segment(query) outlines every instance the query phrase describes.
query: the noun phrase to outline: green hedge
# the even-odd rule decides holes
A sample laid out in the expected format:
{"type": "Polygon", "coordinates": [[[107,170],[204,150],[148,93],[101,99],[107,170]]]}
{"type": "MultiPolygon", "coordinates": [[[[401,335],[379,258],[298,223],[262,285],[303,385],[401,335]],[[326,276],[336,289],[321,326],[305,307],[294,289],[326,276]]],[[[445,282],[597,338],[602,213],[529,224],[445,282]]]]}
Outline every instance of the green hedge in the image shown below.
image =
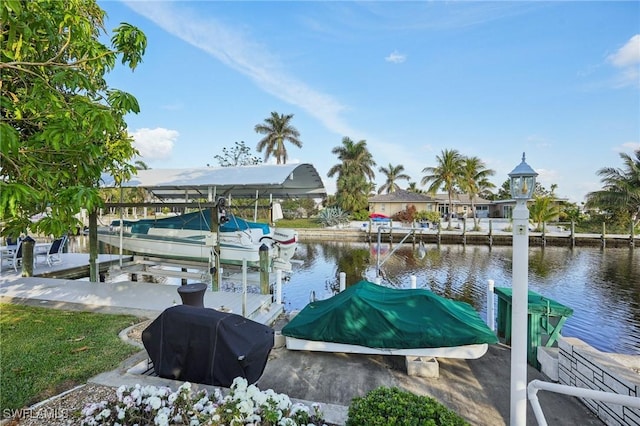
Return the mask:
{"type": "Polygon", "coordinates": [[[426,396],[419,396],[395,387],[379,387],[363,397],[355,397],[349,406],[346,426],[392,426],[396,425],[409,426],[469,426],[468,422],[458,415],[434,399],[426,396]]]}

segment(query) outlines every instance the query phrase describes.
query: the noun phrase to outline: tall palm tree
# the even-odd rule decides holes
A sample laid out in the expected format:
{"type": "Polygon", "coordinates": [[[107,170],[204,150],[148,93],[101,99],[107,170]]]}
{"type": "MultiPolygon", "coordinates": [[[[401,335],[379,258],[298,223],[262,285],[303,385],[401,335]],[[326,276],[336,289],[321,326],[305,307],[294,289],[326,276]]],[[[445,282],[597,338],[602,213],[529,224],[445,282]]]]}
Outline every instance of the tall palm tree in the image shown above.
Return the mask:
{"type": "Polygon", "coordinates": [[[393,166],[390,162],[388,168],[383,166],[379,167],[379,171],[385,175],[386,179],[385,183],[378,189],[378,195],[385,191],[387,193],[394,192],[400,188],[395,181],[403,179],[409,181],[411,177],[404,173],[404,165],[393,166]]]}
{"type": "Polygon", "coordinates": [[[328,177],[332,177],[338,173],[338,176],[352,173],[357,174],[362,174],[372,182],[376,176],[373,168],[376,164],[371,154],[368,150],[365,140],[361,140],[356,143],[348,137],[342,138],[342,146],[334,147],[331,152],[337,156],[341,163],[334,165],[328,172],[328,177]]]}
{"type": "Polygon", "coordinates": [[[619,153],[624,163],[624,168],[616,169],[618,168],[606,167],[601,169],[597,172],[604,186],[602,190],[588,193],[587,196],[586,207],[595,208],[600,208],[605,211],[611,212],[618,211],[623,211],[628,212],[633,222],[634,228],[640,221],[640,149],[635,151],[635,160],[631,155],[624,153],[619,153]]]}
{"type": "Polygon", "coordinates": [[[285,142],[288,142],[299,148],[303,146],[299,138],[300,133],[290,122],[294,115],[290,114],[285,115],[272,112],[270,117],[264,120],[264,123],[256,125],[254,129],[257,133],[266,135],[257,144],[257,151],[261,153],[264,148],[265,152],[264,162],[267,162],[270,156],[274,155],[278,164],[286,164],[288,157],[285,142]]]}
{"type": "Polygon", "coordinates": [[[441,188],[447,191],[449,204],[448,224],[448,228],[451,228],[451,214],[453,211],[453,196],[456,192],[456,187],[460,178],[463,174],[463,163],[464,157],[456,150],[445,150],[441,151],[441,155],[436,156],[437,165],[434,167],[426,167],[421,171],[426,174],[421,181],[422,186],[429,184],[427,192],[431,194],[435,194],[441,188]]]}
{"type": "Polygon", "coordinates": [[[487,169],[484,162],[479,157],[473,157],[467,157],[463,159],[462,174],[458,183],[459,188],[468,195],[471,207],[471,212],[474,219],[474,229],[479,228],[474,201],[477,196],[496,186],[487,179],[495,174],[495,170],[487,169]]]}
{"type": "Polygon", "coordinates": [[[329,178],[337,175],[337,191],[336,198],[341,208],[346,211],[356,211],[366,209],[367,203],[367,197],[372,187],[372,183],[375,176],[373,168],[376,164],[366,145],[366,140],[361,140],[357,143],[345,136],[342,140],[342,146],[334,147],[331,152],[337,155],[341,162],[331,167],[327,174],[329,178]]]}

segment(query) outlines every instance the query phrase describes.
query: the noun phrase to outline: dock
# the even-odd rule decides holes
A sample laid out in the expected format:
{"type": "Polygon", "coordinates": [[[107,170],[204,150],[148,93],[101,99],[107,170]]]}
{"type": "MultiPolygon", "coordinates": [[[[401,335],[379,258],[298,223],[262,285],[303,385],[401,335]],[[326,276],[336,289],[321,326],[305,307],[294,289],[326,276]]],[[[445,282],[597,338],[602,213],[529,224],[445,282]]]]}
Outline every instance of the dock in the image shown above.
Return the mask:
{"type": "MultiPolygon", "coordinates": [[[[86,279],[89,273],[89,254],[63,253],[62,262],[50,266],[45,263],[34,263],[33,277],[22,277],[20,272],[4,265],[0,271],[0,303],[22,303],[31,305],[73,310],[86,310],[105,313],[124,313],[150,319],[155,318],[167,308],[182,302],[177,290],[179,285],[128,280],[116,282],[91,282],[86,279]]],[[[284,312],[284,305],[275,303],[271,294],[264,295],[254,290],[243,294],[241,283],[230,284],[228,280],[220,291],[213,291],[210,285],[204,296],[204,306],[241,315],[257,322],[270,325],[284,312]]],[[[101,255],[97,258],[101,275],[113,270],[126,272],[126,268],[135,265],[133,256],[101,255]]],[[[158,270],[150,272],[156,276],[163,273],[158,270]]],[[[172,276],[169,270],[164,276],[172,276]]],[[[183,274],[183,271],[170,271],[183,274]]]]}

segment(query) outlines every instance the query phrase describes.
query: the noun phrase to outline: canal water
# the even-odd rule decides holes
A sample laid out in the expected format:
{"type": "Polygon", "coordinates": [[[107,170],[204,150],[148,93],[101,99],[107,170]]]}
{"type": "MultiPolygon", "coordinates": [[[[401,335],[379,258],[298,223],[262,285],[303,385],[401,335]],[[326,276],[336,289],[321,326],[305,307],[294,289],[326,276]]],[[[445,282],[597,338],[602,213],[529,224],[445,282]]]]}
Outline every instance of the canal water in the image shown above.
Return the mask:
{"type": "MultiPolygon", "coordinates": [[[[301,309],[313,298],[320,299],[328,297],[339,287],[339,272],[345,272],[348,286],[364,278],[374,280],[378,264],[382,262],[383,284],[399,288],[410,287],[411,276],[415,276],[417,288],[426,288],[445,297],[470,303],[486,320],[488,280],[493,280],[496,287],[510,287],[512,272],[512,250],[510,246],[451,245],[395,245],[371,243],[335,242],[301,242],[293,259],[299,260],[289,281],[283,285],[283,302],[287,311],[301,309]]],[[[551,247],[529,248],[529,289],[573,309],[573,315],[568,318],[561,331],[564,336],[579,338],[601,351],[640,355],[640,249],[623,248],[551,247]]]]}

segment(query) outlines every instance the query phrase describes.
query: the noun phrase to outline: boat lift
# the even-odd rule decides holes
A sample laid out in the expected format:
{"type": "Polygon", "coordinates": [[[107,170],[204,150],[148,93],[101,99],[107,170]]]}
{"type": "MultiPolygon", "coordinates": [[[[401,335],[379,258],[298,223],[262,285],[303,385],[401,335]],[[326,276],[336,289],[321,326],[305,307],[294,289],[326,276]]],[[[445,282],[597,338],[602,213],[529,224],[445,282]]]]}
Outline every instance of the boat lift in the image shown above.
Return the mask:
{"type": "MultiPolygon", "coordinates": [[[[387,230],[390,234],[394,228],[391,226],[383,225],[379,226],[377,231],[376,266],[376,276],[384,279],[384,273],[382,269],[382,266],[410,236],[414,236],[418,228],[411,227],[410,230],[390,252],[381,260],[380,257],[381,253],[380,252],[382,231],[387,230]]],[[[426,253],[426,249],[423,242],[421,240],[419,243],[419,252],[426,253]]],[[[404,229],[402,228],[395,228],[396,229],[404,229]]]]}

